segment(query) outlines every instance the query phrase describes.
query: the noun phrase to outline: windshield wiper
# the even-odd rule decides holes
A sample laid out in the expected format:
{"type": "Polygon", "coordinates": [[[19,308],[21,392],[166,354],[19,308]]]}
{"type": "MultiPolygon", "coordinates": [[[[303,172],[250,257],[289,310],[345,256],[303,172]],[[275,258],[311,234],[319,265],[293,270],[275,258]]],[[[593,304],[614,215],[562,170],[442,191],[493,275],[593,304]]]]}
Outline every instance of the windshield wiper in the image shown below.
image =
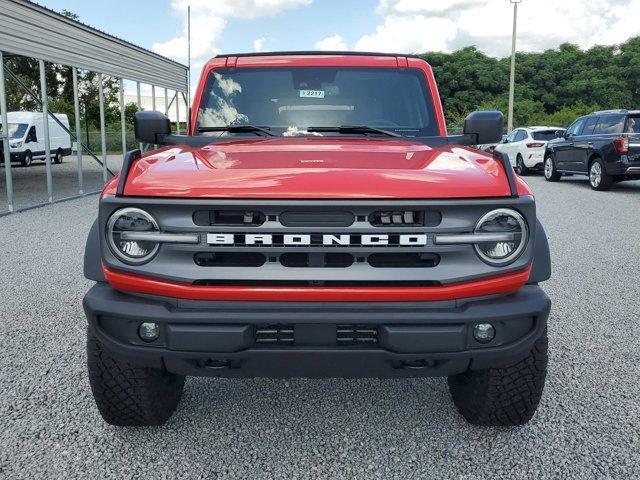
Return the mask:
{"type": "Polygon", "coordinates": [[[403,137],[403,135],[391,131],[363,125],[355,125],[353,126],[347,125],[331,127],[310,127],[306,129],[309,132],[316,132],[320,133],[325,132],[334,132],[348,134],[355,134],[362,133],[360,134],[375,133],[393,137],[403,137]]]}
{"type": "Polygon", "coordinates": [[[211,132],[223,132],[240,133],[245,132],[250,133],[254,133],[258,135],[263,134],[267,136],[276,136],[269,131],[269,127],[262,126],[246,125],[229,125],[227,126],[210,126],[198,127],[197,130],[198,133],[211,132]]]}

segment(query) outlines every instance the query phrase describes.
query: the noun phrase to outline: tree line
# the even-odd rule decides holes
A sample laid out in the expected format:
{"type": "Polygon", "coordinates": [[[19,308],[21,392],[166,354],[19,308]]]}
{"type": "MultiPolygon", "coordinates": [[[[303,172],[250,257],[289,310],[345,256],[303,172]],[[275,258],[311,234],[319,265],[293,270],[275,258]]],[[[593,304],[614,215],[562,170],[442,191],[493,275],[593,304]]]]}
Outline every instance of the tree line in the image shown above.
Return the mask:
{"type": "MultiPolygon", "coordinates": [[[[537,53],[516,53],[514,126],[539,125],[567,126],[578,116],[597,110],[640,107],[640,37],[634,37],[621,44],[609,46],[597,46],[584,50],[573,44],[565,43],[556,48],[537,53]]],[[[451,53],[431,52],[421,55],[433,68],[448,124],[452,130],[461,128],[465,115],[479,109],[498,109],[507,115],[510,57],[497,59],[484,54],[471,46],[451,53]]]]}

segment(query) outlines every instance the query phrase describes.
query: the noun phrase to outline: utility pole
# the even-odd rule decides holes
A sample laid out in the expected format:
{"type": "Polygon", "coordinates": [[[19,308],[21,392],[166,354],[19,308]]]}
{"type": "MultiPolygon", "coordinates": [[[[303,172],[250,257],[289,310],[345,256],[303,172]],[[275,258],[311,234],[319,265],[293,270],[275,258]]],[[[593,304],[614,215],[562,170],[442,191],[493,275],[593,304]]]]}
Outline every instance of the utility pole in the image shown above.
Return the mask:
{"type": "Polygon", "coordinates": [[[191,109],[191,104],[190,85],[191,73],[190,69],[191,61],[191,33],[190,10],[190,5],[188,5],[187,10],[187,48],[188,50],[187,55],[188,59],[187,84],[187,103],[186,107],[187,115],[186,123],[187,127],[187,135],[190,127],[191,109]]]}
{"type": "Polygon", "coordinates": [[[516,41],[517,10],[518,5],[523,0],[509,0],[513,5],[513,20],[512,43],[511,61],[510,70],[509,100],[508,107],[508,114],[507,131],[511,132],[513,128],[513,115],[514,99],[515,77],[515,63],[516,41]]]}

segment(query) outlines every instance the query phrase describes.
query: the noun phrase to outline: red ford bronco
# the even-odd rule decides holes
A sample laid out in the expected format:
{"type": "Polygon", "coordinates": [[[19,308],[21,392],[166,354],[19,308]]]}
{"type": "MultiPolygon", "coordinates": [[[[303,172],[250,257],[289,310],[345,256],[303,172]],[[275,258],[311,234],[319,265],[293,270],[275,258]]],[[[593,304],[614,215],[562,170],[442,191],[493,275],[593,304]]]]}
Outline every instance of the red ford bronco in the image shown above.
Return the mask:
{"type": "Polygon", "coordinates": [[[127,152],[120,174],[107,183],[100,198],[99,215],[89,234],[85,255],[84,276],[96,282],[83,299],[88,323],[88,364],[91,387],[100,413],[109,424],[120,425],[157,425],[167,421],[179,404],[186,375],[233,377],[401,377],[446,376],[455,406],[470,423],[486,425],[520,425],[534,416],[544,386],[547,363],[547,320],[551,302],[538,284],[551,276],[547,238],[537,218],[533,193],[498,152],[491,156],[472,146],[500,140],[504,123],[500,112],[474,112],[467,117],[462,134],[449,137],[433,72],[424,60],[408,55],[294,52],[290,53],[217,56],[205,66],[195,95],[188,135],[171,135],[169,118],[157,112],[137,112],[134,129],[140,142],[161,146],[144,154],[127,152]]]}

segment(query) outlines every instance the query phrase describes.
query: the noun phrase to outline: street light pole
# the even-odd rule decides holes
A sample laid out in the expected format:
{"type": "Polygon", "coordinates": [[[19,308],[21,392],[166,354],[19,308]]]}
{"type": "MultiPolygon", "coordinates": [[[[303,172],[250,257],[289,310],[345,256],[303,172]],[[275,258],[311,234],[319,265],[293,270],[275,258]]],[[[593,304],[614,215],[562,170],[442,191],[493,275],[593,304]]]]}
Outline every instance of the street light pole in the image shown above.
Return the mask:
{"type": "Polygon", "coordinates": [[[509,133],[513,128],[513,113],[514,99],[515,77],[515,63],[516,41],[517,10],[518,5],[523,0],[509,0],[513,5],[513,20],[512,43],[511,61],[510,70],[509,100],[508,107],[508,116],[507,129],[509,133]]]}

